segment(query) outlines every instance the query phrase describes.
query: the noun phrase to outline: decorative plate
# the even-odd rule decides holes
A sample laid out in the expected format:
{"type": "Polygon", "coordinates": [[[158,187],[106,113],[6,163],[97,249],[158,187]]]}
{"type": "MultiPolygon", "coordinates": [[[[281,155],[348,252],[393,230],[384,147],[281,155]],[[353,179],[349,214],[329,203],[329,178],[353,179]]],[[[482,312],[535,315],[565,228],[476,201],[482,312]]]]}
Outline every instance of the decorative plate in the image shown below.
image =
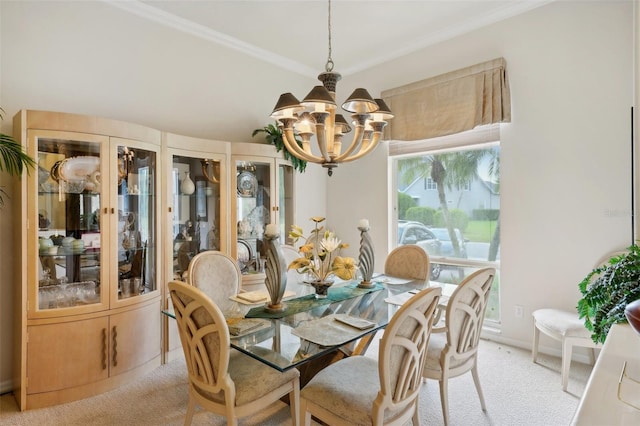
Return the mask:
{"type": "Polygon", "coordinates": [[[58,169],[59,177],[65,180],[76,180],[85,179],[99,169],[100,161],[100,157],[88,156],[80,156],[76,157],[70,157],[63,160],[58,169]]]}
{"type": "Polygon", "coordinates": [[[238,175],[237,182],[237,190],[238,194],[244,197],[253,197],[256,195],[258,184],[257,179],[254,174],[248,171],[244,171],[238,175]]]}

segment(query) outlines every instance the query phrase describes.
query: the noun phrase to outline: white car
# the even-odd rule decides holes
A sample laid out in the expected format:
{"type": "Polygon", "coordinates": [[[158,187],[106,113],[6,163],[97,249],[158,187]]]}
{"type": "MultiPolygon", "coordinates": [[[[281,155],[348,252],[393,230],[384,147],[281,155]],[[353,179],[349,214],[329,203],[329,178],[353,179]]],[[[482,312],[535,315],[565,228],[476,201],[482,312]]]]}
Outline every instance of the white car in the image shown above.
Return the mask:
{"type": "MultiPolygon", "coordinates": [[[[399,220],[398,223],[398,246],[409,244],[413,244],[417,245],[427,252],[431,256],[439,256],[441,251],[441,243],[434,233],[426,226],[419,222],[399,220]]],[[[436,263],[432,263],[430,277],[434,280],[440,276],[441,269],[441,265],[436,263]]]]}

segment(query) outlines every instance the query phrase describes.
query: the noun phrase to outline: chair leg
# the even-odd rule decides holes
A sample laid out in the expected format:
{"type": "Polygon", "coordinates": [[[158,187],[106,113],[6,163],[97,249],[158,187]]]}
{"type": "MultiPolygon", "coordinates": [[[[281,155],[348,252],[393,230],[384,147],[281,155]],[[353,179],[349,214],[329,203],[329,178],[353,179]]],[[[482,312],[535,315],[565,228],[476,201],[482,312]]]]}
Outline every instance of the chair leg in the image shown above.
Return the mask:
{"type": "Polygon", "coordinates": [[[191,397],[189,397],[188,405],[187,409],[187,413],[186,413],[184,425],[186,426],[190,426],[192,422],[192,420],[195,410],[195,400],[191,397]]]}
{"type": "Polygon", "coordinates": [[[294,380],[293,390],[289,394],[289,399],[292,422],[293,426],[297,426],[299,424],[300,416],[300,392],[299,379],[294,380]]]}
{"type": "Polygon", "coordinates": [[[480,383],[479,378],[477,367],[477,362],[472,369],[471,371],[475,386],[480,400],[481,406],[483,412],[486,412],[486,407],[484,398],[480,383]]]}
{"type": "Polygon", "coordinates": [[[567,341],[567,339],[563,339],[562,344],[562,367],[561,376],[562,390],[565,391],[567,390],[569,372],[571,363],[572,353],[572,347],[573,347],[572,343],[567,341]]]}
{"type": "Polygon", "coordinates": [[[307,403],[306,399],[302,398],[300,398],[300,404],[299,411],[300,415],[299,420],[299,426],[310,426],[311,422],[311,415],[312,414],[307,411],[307,403]]]}
{"type": "Polygon", "coordinates": [[[416,398],[415,403],[414,413],[412,417],[412,424],[415,426],[420,426],[420,418],[419,411],[420,413],[419,406],[419,398],[416,398]]]}
{"type": "Polygon", "coordinates": [[[532,361],[535,363],[537,359],[538,351],[539,339],[540,331],[537,327],[534,319],[533,341],[532,344],[532,361]]]}
{"type": "Polygon", "coordinates": [[[446,426],[449,424],[448,398],[448,381],[446,378],[439,381],[440,395],[443,414],[444,424],[446,426]]]}

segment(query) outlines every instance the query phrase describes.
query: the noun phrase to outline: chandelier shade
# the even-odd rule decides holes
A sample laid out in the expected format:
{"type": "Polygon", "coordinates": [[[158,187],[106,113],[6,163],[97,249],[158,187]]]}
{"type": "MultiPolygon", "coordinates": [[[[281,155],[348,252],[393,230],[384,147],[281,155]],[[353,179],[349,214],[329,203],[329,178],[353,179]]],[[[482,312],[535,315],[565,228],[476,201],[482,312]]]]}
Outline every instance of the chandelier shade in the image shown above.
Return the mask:
{"type": "Polygon", "coordinates": [[[336,86],[341,77],[339,73],[333,71],[333,61],[331,57],[331,0],[328,0],[329,55],[324,72],[317,77],[324,85],[314,87],[301,102],[291,92],[281,94],[270,116],[276,120],[281,131],[284,144],[290,154],[304,161],[320,164],[327,169],[330,177],[339,163],[345,163],[357,160],[372,151],[378,144],[388,120],[392,119],[393,115],[386,104],[382,99],[374,99],[365,88],[357,88],[341,106],[343,110],[351,113],[351,124],[337,111],[336,96],[336,86]],[[342,137],[352,130],[351,125],[356,128],[351,141],[343,151],[342,137]],[[317,149],[312,150],[312,139],[315,135],[317,149]],[[301,140],[300,145],[296,139],[297,135],[301,140]]]}

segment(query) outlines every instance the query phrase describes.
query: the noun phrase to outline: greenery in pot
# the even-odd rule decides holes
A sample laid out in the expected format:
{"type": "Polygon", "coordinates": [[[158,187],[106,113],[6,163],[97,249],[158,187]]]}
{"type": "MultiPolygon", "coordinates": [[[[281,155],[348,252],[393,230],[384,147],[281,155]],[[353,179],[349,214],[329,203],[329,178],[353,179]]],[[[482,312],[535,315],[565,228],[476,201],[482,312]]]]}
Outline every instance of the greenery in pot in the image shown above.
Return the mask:
{"type": "MultiPolygon", "coordinates": [[[[22,146],[9,135],[0,133],[0,172],[5,171],[12,176],[21,176],[26,168],[28,173],[30,168],[35,168],[36,162],[24,152],[22,146]]],[[[4,197],[8,194],[0,187],[0,206],[4,205],[4,197]]],[[[0,107],[0,120],[4,120],[4,110],[0,107]]]]}
{"type": "MultiPolygon", "coordinates": [[[[262,128],[256,129],[252,132],[252,137],[260,133],[265,133],[265,140],[269,143],[275,146],[277,151],[279,152],[283,149],[285,159],[290,161],[295,169],[302,173],[306,170],[307,161],[297,158],[288,151],[284,143],[281,129],[276,124],[270,124],[262,128]]],[[[301,146],[301,142],[296,136],[296,141],[300,147],[301,146]]]]}
{"type": "Polygon", "coordinates": [[[610,329],[613,324],[627,322],[624,312],[626,305],[640,298],[640,247],[635,244],[628,248],[628,252],[611,258],[608,263],[592,270],[578,285],[583,297],[578,302],[577,308],[580,318],[584,318],[586,328],[592,332],[591,336],[594,342],[603,344],[610,329]]]}

